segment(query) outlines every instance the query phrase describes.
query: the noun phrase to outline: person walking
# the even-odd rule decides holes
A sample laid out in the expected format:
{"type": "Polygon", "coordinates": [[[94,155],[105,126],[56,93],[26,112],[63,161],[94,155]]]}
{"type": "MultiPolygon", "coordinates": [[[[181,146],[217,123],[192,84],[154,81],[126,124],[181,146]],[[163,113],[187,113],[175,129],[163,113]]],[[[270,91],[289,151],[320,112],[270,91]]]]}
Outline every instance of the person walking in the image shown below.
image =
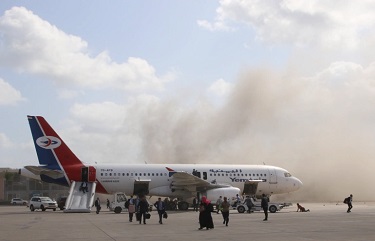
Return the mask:
{"type": "Polygon", "coordinates": [[[143,217],[143,223],[146,224],[146,213],[148,213],[148,203],[145,196],[141,196],[137,207],[137,211],[139,216],[139,224],[141,224],[142,220],[142,215],[143,217]]]}
{"type": "Polygon", "coordinates": [[[96,209],[96,214],[100,214],[99,213],[101,209],[100,200],[98,196],[97,198],[94,205],[95,205],[96,209]]]}
{"type": "Polygon", "coordinates": [[[163,224],[162,223],[163,214],[165,213],[165,204],[161,199],[159,196],[157,203],[156,201],[154,205],[155,206],[158,212],[159,216],[159,224],[163,224]]]}
{"type": "Polygon", "coordinates": [[[132,222],[135,211],[135,199],[134,201],[133,196],[130,196],[129,200],[128,211],[129,218],[129,222],[132,222]]]}
{"type": "Polygon", "coordinates": [[[264,212],[265,216],[264,220],[262,221],[267,221],[268,219],[268,199],[265,194],[262,194],[261,205],[262,208],[264,212]]]}
{"type": "Polygon", "coordinates": [[[222,196],[221,196],[217,199],[216,204],[216,212],[218,215],[221,207],[222,201],[223,203],[222,196]]]}
{"type": "Polygon", "coordinates": [[[248,208],[247,212],[250,213],[253,206],[253,203],[250,197],[251,196],[246,196],[246,198],[244,202],[244,203],[247,207],[248,208]]]}
{"type": "Polygon", "coordinates": [[[211,212],[213,212],[213,204],[212,206],[211,201],[206,198],[206,196],[203,196],[200,203],[199,210],[199,220],[200,226],[199,230],[203,229],[204,228],[209,229],[213,229],[214,227],[211,212]]]}
{"type": "Polygon", "coordinates": [[[194,197],[193,202],[193,210],[197,212],[198,210],[198,201],[197,197],[194,197]]]}
{"type": "Polygon", "coordinates": [[[108,198],[106,202],[107,206],[107,209],[111,208],[110,207],[110,202],[108,198]]]}
{"type": "Polygon", "coordinates": [[[352,202],[353,196],[351,193],[350,196],[346,198],[347,202],[346,202],[348,206],[347,213],[350,213],[353,206],[352,207],[352,202]]]}
{"type": "Polygon", "coordinates": [[[224,197],[224,199],[222,203],[221,204],[221,210],[223,218],[223,224],[227,224],[225,225],[228,226],[229,218],[230,204],[227,199],[227,197],[224,197]]]}

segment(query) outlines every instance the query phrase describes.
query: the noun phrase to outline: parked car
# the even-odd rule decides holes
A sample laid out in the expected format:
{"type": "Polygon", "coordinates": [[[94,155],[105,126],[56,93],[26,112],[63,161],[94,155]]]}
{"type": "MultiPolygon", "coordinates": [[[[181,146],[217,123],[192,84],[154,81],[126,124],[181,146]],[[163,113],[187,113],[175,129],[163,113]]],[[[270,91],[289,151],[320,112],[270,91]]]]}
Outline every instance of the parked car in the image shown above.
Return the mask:
{"type": "Polygon", "coordinates": [[[68,198],[64,196],[57,199],[57,204],[60,210],[64,210],[66,201],[67,199],[68,198]]]}
{"type": "Polygon", "coordinates": [[[20,198],[11,198],[13,199],[9,202],[13,205],[27,205],[28,203],[29,202],[20,198]]]}
{"type": "Polygon", "coordinates": [[[52,209],[54,212],[58,206],[57,207],[57,202],[48,197],[32,197],[29,204],[30,210],[33,211],[36,209],[40,209],[43,211],[45,211],[47,209],[52,209]]]}

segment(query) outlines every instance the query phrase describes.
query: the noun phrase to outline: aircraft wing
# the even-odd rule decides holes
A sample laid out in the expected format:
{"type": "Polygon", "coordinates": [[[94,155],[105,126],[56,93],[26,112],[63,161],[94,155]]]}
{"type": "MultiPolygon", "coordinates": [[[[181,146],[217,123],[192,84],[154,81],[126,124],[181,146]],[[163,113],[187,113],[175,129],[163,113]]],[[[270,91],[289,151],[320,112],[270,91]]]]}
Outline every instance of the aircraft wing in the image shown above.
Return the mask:
{"type": "Polygon", "coordinates": [[[172,176],[172,181],[171,188],[175,189],[196,190],[202,191],[216,188],[229,187],[231,185],[213,183],[207,182],[207,181],[193,175],[186,172],[175,172],[172,176]]]}
{"type": "Polygon", "coordinates": [[[54,170],[41,166],[25,166],[25,169],[29,171],[35,175],[45,175],[54,179],[58,179],[59,178],[64,177],[64,175],[63,171],[59,170],[54,170]]]}

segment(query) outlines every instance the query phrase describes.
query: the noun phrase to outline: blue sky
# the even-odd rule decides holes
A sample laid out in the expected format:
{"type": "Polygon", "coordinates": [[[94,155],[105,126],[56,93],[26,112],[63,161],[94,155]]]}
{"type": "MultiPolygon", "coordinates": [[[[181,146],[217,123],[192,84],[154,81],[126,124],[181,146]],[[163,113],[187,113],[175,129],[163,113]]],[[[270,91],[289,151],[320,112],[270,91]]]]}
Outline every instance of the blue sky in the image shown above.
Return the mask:
{"type": "MultiPolygon", "coordinates": [[[[340,173],[353,172],[347,164],[358,161],[362,163],[354,173],[363,173],[362,180],[371,175],[368,168],[375,156],[375,112],[372,104],[375,103],[375,71],[373,43],[375,38],[373,12],[375,4],[370,1],[333,3],[321,0],[305,1],[242,1],[238,0],[206,1],[61,1],[6,1],[0,5],[0,157],[2,167],[18,167],[37,164],[26,115],[43,115],[84,162],[117,163],[225,163],[271,164],[284,167],[301,178],[308,187],[315,188],[314,175],[330,175],[329,170],[338,169],[340,173]],[[315,166],[307,172],[306,164],[315,166]],[[323,164],[328,167],[321,170],[323,164]]],[[[362,198],[368,198],[364,189],[362,198]]]]}

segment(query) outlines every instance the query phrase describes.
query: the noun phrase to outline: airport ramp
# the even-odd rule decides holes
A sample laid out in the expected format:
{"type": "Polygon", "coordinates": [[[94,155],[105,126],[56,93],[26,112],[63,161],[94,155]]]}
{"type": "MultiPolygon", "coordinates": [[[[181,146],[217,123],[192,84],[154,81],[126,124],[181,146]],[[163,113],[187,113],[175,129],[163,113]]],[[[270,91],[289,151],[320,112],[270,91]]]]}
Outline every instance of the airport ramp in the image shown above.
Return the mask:
{"type": "Polygon", "coordinates": [[[96,187],[96,183],[94,182],[87,182],[87,188],[84,193],[81,187],[82,183],[83,182],[77,182],[73,181],[71,185],[69,195],[66,201],[64,212],[87,213],[91,212],[91,208],[93,204],[94,200],[95,193],[96,187]]]}

